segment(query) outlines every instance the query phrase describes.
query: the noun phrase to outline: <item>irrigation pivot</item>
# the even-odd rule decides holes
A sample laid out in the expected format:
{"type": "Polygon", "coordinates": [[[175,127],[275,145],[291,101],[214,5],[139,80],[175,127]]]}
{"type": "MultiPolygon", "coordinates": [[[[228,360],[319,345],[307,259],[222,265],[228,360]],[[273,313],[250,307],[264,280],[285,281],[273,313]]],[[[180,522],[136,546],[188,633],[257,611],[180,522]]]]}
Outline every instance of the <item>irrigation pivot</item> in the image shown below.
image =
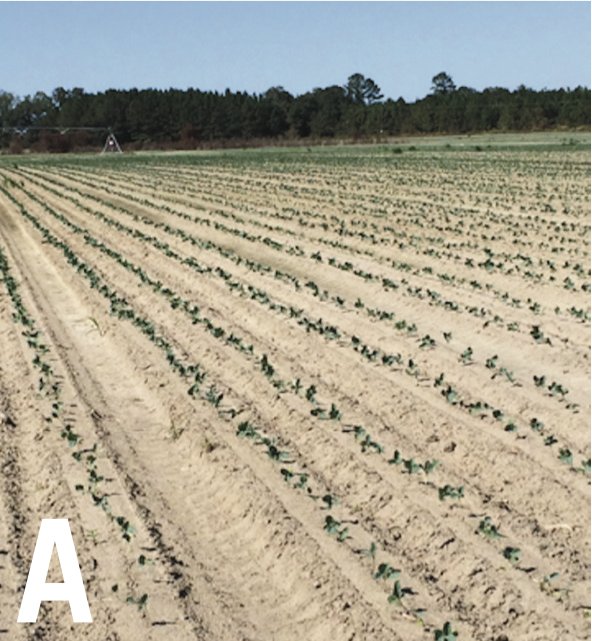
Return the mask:
{"type": "Polygon", "coordinates": [[[114,134],[110,132],[106,140],[105,145],[101,153],[101,154],[108,153],[123,153],[117,140],[114,134]]]}

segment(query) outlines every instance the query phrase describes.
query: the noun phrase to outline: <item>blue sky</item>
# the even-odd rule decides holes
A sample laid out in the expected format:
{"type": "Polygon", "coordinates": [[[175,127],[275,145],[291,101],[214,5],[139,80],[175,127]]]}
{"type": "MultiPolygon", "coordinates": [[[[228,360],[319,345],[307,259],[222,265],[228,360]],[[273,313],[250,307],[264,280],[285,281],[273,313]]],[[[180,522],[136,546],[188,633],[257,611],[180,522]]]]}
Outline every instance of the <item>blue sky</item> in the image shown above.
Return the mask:
{"type": "Polygon", "coordinates": [[[514,91],[521,83],[534,89],[591,86],[591,2],[502,2],[0,2],[0,89],[22,97],[40,90],[50,94],[55,87],[82,87],[88,92],[135,88],[225,90],[261,93],[279,84],[296,96],[318,87],[346,84],[348,76],[358,72],[375,80],[386,97],[411,102],[430,93],[431,78],[442,70],[450,74],[457,86],[466,85],[478,90],[499,85],[514,91]]]}

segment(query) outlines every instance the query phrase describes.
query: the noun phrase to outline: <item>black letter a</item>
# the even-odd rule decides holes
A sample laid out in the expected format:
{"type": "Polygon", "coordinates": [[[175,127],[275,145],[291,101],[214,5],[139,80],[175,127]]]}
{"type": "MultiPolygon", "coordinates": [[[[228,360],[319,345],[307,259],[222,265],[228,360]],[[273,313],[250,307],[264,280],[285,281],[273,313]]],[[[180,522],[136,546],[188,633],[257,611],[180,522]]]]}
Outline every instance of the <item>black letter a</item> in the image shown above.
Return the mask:
{"type": "Polygon", "coordinates": [[[60,601],[70,601],[70,607],[75,621],[89,623],[91,620],[83,584],[69,527],[67,519],[43,519],[27,583],[19,617],[19,623],[32,622],[36,620],[40,602],[52,599],[60,601]],[[44,583],[48,568],[54,541],[58,550],[64,578],[64,584],[44,583]]]}

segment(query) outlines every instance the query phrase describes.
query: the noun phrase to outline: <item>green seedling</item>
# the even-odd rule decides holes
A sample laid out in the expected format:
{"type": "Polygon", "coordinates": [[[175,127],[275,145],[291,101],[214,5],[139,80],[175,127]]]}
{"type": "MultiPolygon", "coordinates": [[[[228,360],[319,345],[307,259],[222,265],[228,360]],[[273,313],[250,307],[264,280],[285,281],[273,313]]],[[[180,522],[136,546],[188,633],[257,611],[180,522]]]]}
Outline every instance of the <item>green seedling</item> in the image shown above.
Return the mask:
{"type": "Polygon", "coordinates": [[[261,368],[265,375],[269,378],[273,377],[275,370],[274,368],[269,362],[266,354],[264,354],[261,361],[261,368]]]}
{"type": "Polygon", "coordinates": [[[373,449],[380,454],[384,451],[384,447],[372,440],[369,434],[368,433],[360,444],[362,453],[366,453],[369,449],[373,449]]]}
{"type": "MultiPolygon", "coordinates": [[[[105,496],[101,496],[93,492],[92,491],[91,497],[95,506],[97,507],[101,507],[106,514],[111,515],[111,509],[108,504],[107,497],[105,496]]],[[[81,488],[83,486],[76,486],[76,489],[81,488]]]]}
{"type": "Polygon", "coordinates": [[[280,472],[284,478],[284,480],[289,484],[294,476],[294,473],[290,470],[285,468],[281,468],[280,472]]]}
{"type": "Polygon", "coordinates": [[[356,442],[357,442],[359,438],[363,437],[366,433],[365,429],[360,426],[354,426],[353,432],[354,430],[355,438],[356,442]]]}
{"type": "Polygon", "coordinates": [[[104,480],[104,477],[97,474],[95,470],[96,469],[91,469],[89,473],[89,476],[88,481],[92,490],[97,489],[101,481],[104,480]]]}
{"type": "Polygon", "coordinates": [[[149,559],[144,555],[140,555],[138,559],[138,563],[140,567],[143,567],[147,565],[152,565],[154,564],[153,560],[149,559]]]}
{"type": "Polygon", "coordinates": [[[508,370],[504,367],[503,367],[499,369],[499,375],[505,375],[508,381],[512,383],[516,382],[515,381],[515,378],[514,373],[508,370]]]}
{"type": "Polygon", "coordinates": [[[256,429],[247,421],[240,423],[237,430],[237,436],[240,438],[250,438],[254,440],[259,439],[260,436],[256,429]]]}
{"type": "Polygon", "coordinates": [[[557,443],[558,441],[558,439],[553,435],[548,435],[544,440],[545,447],[546,446],[551,446],[557,443]]]}
{"type": "Polygon", "coordinates": [[[404,466],[407,471],[411,474],[418,472],[423,467],[419,464],[415,464],[414,459],[404,460],[404,466]]]}
{"type": "Polygon", "coordinates": [[[421,350],[422,349],[433,347],[436,345],[434,338],[433,340],[428,334],[421,339],[421,342],[419,346],[421,350]]]}
{"type": "Polygon", "coordinates": [[[330,494],[326,494],[326,495],[322,497],[322,501],[326,504],[328,510],[329,510],[334,506],[339,504],[339,501],[331,496],[330,494]]]}
{"type": "Polygon", "coordinates": [[[477,415],[481,415],[486,413],[487,409],[484,404],[480,401],[470,404],[466,406],[469,410],[469,412],[472,416],[477,415]]]}
{"type": "Polygon", "coordinates": [[[471,347],[468,347],[460,356],[459,360],[464,364],[469,364],[473,362],[473,351],[471,347]]]}
{"type": "Polygon", "coordinates": [[[367,434],[364,438],[360,443],[361,449],[364,454],[367,451],[370,446],[372,442],[371,438],[369,434],[367,434]]]}
{"type": "Polygon", "coordinates": [[[503,556],[512,563],[514,564],[518,562],[520,558],[521,553],[520,549],[510,547],[506,547],[502,553],[503,556]]]}
{"type": "Polygon", "coordinates": [[[67,439],[69,447],[75,447],[81,440],[80,436],[73,432],[68,424],[61,433],[61,437],[67,439]]]}
{"type": "Polygon", "coordinates": [[[549,576],[544,576],[539,585],[541,591],[551,595],[556,595],[559,591],[554,588],[551,583],[553,581],[559,577],[559,573],[555,572],[549,576]]]}
{"type": "Polygon", "coordinates": [[[338,534],[338,530],[340,525],[340,522],[334,519],[332,516],[328,515],[325,520],[324,530],[330,534],[338,534]]]}
{"type": "Polygon", "coordinates": [[[308,475],[304,474],[300,474],[299,477],[298,481],[294,484],[294,488],[299,489],[308,489],[307,487],[308,475]]]}
{"type": "Polygon", "coordinates": [[[534,382],[534,384],[538,387],[545,387],[547,381],[546,380],[544,376],[533,376],[534,382]]]}
{"type": "Polygon", "coordinates": [[[403,463],[404,461],[401,454],[399,450],[395,450],[393,457],[393,458],[388,461],[389,465],[398,465],[403,463]]]}
{"type": "Polygon", "coordinates": [[[450,332],[445,332],[444,331],[443,336],[447,343],[449,343],[452,338],[452,333],[450,332]]]}
{"type": "Polygon", "coordinates": [[[195,382],[188,388],[187,393],[194,398],[198,396],[200,391],[200,384],[199,382],[195,382]]]}
{"type": "Polygon", "coordinates": [[[496,526],[491,523],[492,519],[488,516],[480,522],[479,527],[479,531],[489,538],[495,539],[499,539],[501,535],[500,535],[496,526]]]}
{"type": "Polygon", "coordinates": [[[510,420],[506,425],[504,429],[505,431],[510,432],[516,432],[518,428],[517,427],[514,421],[515,420],[510,420]]]}
{"type": "Polygon", "coordinates": [[[375,579],[390,580],[388,579],[399,577],[400,571],[391,567],[389,563],[381,563],[378,567],[378,569],[374,576],[375,579]]]}
{"type": "Polygon", "coordinates": [[[547,337],[545,337],[544,333],[541,331],[540,326],[532,326],[530,334],[537,343],[541,344],[547,344],[551,345],[551,340],[547,337]]]}
{"type": "Polygon", "coordinates": [[[546,575],[541,582],[540,587],[541,591],[543,591],[561,601],[563,597],[569,597],[571,590],[572,581],[568,582],[567,586],[563,588],[553,587],[551,582],[559,577],[559,573],[554,573],[548,577],[546,575]]]}
{"type": "Polygon", "coordinates": [[[573,457],[572,453],[569,449],[565,448],[561,448],[559,451],[559,460],[570,465],[573,465],[573,457]]]}
{"type": "Polygon", "coordinates": [[[92,530],[87,534],[87,538],[93,541],[94,546],[98,545],[98,535],[99,535],[97,530],[92,530]]]}
{"type": "Polygon", "coordinates": [[[448,497],[455,499],[459,499],[464,497],[464,487],[462,486],[457,488],[453,488],[450,484],[438,489],[440,501],[448,497]]]}
{"type": "Polygon", "coordinates": [[[370,448],[371,446],[378,454],[382,454],[383,453],[385,448],[381,445],[374,441],[373,440],[370,444],[370,448]]]}
{"type": "Polygon", "coordinates": [[[436,460],[430,461],[428,459],[422,467],[426,474],[431,474],[440,464],[440,460],[436,460]]]}
{"type": "Polygon", "coordinates": [[[327,419],[327,416],[326,411],[322,408],[319,407],[312,409],[310,413],[317,418],[322,419],[322,420],[327,419]]]}
{"type": "Polygon", "coordinates": [[[272,460],[279,461],[289,458],[289,453],[284,451],[279,450],[274,444],[268,444],[268,448],[267,453],[272,460]]]}
{"type": "Polygon", "coordinates": [[[544,426],[544,423],[536,418],[532,418],[530,422],[530,426],[532,431],[534,431],[541,432],[544,426]]]}
{"type": "Polygon", "coordinates": [[[553,383],[548,387],[548,389],[552,396],[557,396],[555,395],[560,394],[563,398],[568,392],[569,394],[569,390],[563,386],[555,382],[551,382],[553,383]]]}
{"type": "Polygon", "coordinates": [[[336,422],[340,420],[342,415],[341,413],[338,409],[335,404],[332,403],[332,404],[329,416],[330,419],[336,422]]]}
{"type": "Polygon", "coordinates": [[[316,387],[312,384],[306,391],[305,396],[308,401],[312,403],[316,403],[316,387]]]}
{"type": "Polygon", "coordinates": [[[218,394],[217,390],[215,386],[211,386],[207,394],[207,399],[214,407],[218,408],[224,396],[223,393],[218,394]]]}
{"type": "Polygon", "coordinates": [[[123,517],[116,517],[115,520],[120,527],[122,534],[122,538],[129,542],[130,542],[132,537],[136,531],[134,526],[130,525],[129,521],[128,521],[123,517]]]}
{"type": "Polygon", "coordinates": [[[148,598],[148,596],[149,595],[145,594],[137,600],[136,599],[132,597],[128,597],[126,600],[127,603],[133,604],[138,606],[139,610],[143,611],[144,610],[146,609],[148,598]]]}
{"type": "Polygon", "coordinates": [[[441,373],[438,378],[436,378],[434,383],[434,387],[439,387],[443,385],[444,383],[444,373],[441,373]]]}
{"type": "Polygon", "coordinates": [[[454,405],[458,404],[458,392],[449,385],[446,389],[441,391],[441,393],[450,404],[454,405]]]}
{"type": "Polygon", "coordinates": [[[388,598],[388,602],[392,604],[401,604],[404,596],[411,593],[411,590],[407,588],[402,588],[400,581],[397,580],[394,585],[392,594],[388,598]]]}
{"type": "Polygon", "coordinates": [[[57,419],[61,413],[63,406],[63,402],[56,402],[52,404],[52,412],[51,414],[52,418],[56,418],[57,419]]]}
{"type": "Polygon", "coordinates": [[[439,629],[435,630],[434,635],[435,641],[455,641],[458,636],[458,632],[452,629],[452,625],[448,622],[446,622],[441,630],[439,629]]]}
{"type": "Polygon", "coordinates": [[[367,550],[363,550],[364,557],[365,556],[369,558],[374,559],[376,559],[375,558],[377,551],[377,547],[375,543],[376,542],[372,542],[369,549],[367,550]]]}
{"type": "Polygon", "coordinates": [[[412,360],[414,359],[409,359],[408,364],[408,366],[405,371],[407,375],[417,377],[415,378],[419,377],[419,372],[417,364],[412,360]]]}
{"type": "Polygon", "coordinates": [[[497,365],[498,354],[494,356],[489,358],[488,358],[486,362],[486,368],[491,369],[495,369],[497,365]]]}
{"type": "Polygon", "coordinates": [[[342,542],[351,537],[348,536],[348,529],[347,527],[342,530],[338,532],[337,541],[342,542]]]}

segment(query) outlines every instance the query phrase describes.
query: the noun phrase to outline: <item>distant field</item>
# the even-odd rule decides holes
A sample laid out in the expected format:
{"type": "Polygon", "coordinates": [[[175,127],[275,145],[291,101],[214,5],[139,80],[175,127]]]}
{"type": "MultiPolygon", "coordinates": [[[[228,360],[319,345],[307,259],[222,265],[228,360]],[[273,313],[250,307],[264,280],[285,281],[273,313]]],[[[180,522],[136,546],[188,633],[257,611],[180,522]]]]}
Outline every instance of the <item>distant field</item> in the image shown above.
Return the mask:
{"type": "Polygon", "coordinates": [[[460,641],[590,639],[590,133],[404,139],[384,145],[111,156],[5,157],[0,162],[0,411],[11,420],[0,425],[0,491],[0,612],[15,611],[7,622],[10,639],[27,640],[27,627],[14,624],[41,518],[69,518],[94,620],[92,627],[72,626],[67,603],[44,605],[44,639],[206,640],[430,640],[455,629],[460,641]]]}
{"type": "Polygon", "coordinates": [[[429,136],[405,139],[405,143],[423,148],[427,146],[450,146],[456,149],[470,149],[480,145],[485,150],[489,148],[493,149],[521,147],[522,148],[531,146],[535,149],[546,147],[550,149],[575,148],[579,150],[590,149],[591,139],[591,132],[539,132],[535,133],[500,133],[439,136],[429,136]]]}

